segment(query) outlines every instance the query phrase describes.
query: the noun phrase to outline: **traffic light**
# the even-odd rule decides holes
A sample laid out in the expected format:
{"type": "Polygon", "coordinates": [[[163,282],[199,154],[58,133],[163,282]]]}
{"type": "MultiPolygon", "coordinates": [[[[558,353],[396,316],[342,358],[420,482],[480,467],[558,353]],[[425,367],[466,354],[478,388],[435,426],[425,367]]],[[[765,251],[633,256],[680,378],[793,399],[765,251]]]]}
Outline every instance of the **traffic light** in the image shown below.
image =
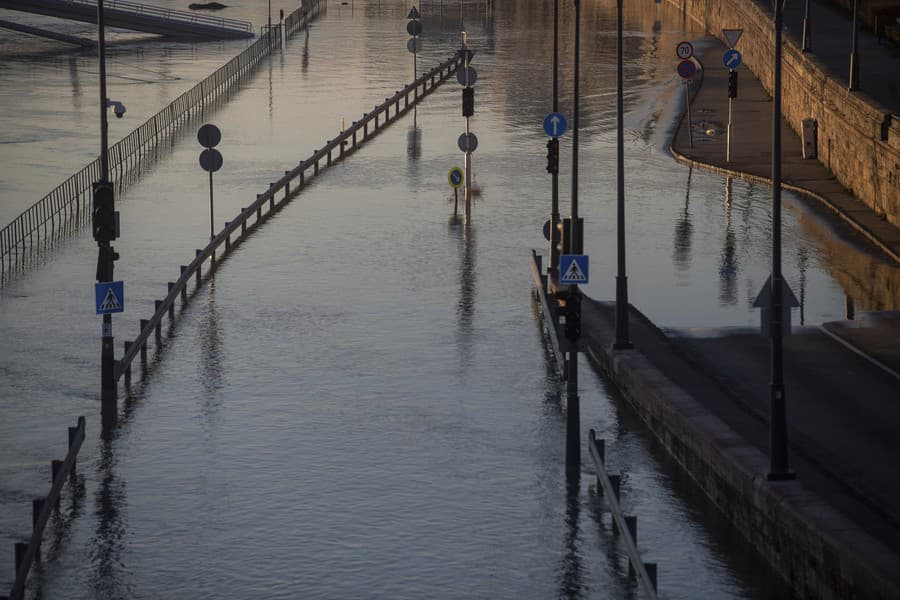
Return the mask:
{"type": "Polygon", "coordinates": [[[558,241],[556,247],[559,255],[570,254],[571,252],[571,242],[570,238],[571,226],[571,218],[565,218],[557,222],[557,239],[558,241]]]}
{"type": "Polygon", "coordinates": [[[548,163],[546,168],[548,172],[555,175],[559,173],[559,142],[558,138],[550,138],[547,143],[547,157],[548,163]]]}
{"type": "Polygon", "coordinates": [[[577,289],[574,292],[570,293],[566,301],[566,313],[565,334],[568,339],[572,341],[578,340],[581,335],[581,294],[577,289]]]}
{"type": "Polygon", "coordinates": [[[471,117],[474,113],[474,88],[470,87],[466,87],[462,89],[462,117],[471,117]]]}
{"type": "Polygon", "coordinates": [[[728,87],[728,98],[732,99],[737,97],[737,91],[738,75],[737,71],[732,70],[729,72],[728,87]]]}
{"type": "Polygon", "coordinates": [[[115,252],[111,246],[102,244],[99,248],[96,275],[97,282],[108,282],[113,280],[113,263],[120,258],[119,253],[115,252]]]}
{"type": "Polygon", "coordinates": [[[114,209],[114,192],[113,185],[108,182],[94,182],[93,187],[92,228],[94,239],[99,242],[109,242],[117,238],[116,215],[114,209]]]}

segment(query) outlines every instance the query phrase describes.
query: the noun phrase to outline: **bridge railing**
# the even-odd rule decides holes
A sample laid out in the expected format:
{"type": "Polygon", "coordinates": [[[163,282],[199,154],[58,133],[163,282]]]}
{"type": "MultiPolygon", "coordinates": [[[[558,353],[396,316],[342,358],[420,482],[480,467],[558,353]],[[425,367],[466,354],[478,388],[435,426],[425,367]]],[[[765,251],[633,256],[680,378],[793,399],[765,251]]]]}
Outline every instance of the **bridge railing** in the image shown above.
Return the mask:
{"type": "MultiPolygon", "coordinates": [[[[120,10],[135,14],[164,18],[169,20],[214,26],[245,31],[252,33],[253,29],[252,23],[246,21],[226,18],[171,9],[121,0],[105,0],[104,4],[105,10],[120,10]]],[[[65,0],[65,3],[73,5],[83,5],[96,7],[96,0],[65,0]]]]}
{"type": "Polygon", "coordinates": [[[386,125],[407,112],[423,97],[429,94],[441,83],[455,73],[461,63],[458,55],[454,55],[397,92],[331,140],[276,181],[249,206],[245,208],[218,233],[204,248],[195,251],[195,257],[189,264],[180,266],[181,275],[177,280],[168,284],[168,294],[164,299],[155,301],[155,312],[150,319],[140,321],[140,333],[134,340],[124,342],[124,355],[116,362],[114,376],[117,383],[124,375],[126,386],[130,383],[132,361],[139,355],[145,361],[147,354],[147,345],[151,335],[160,336],[162,324],[167,314],[172,319],[179,295],[184,303],[187,299],[187,287],[193,277],[198,287],[201,283],[204,263],[209,262],[211,270],[216,267],[216,251],[224,245],[224,252],[218,259],[223,259],[260,225],[284,207],[322,169],[351,153],[386,125]]]}
{"type": "MultiPolygon", "coordinates": [[[[262,36],[223,66],[177,98],[122,139],[109,147],[108,154],[111,179],[121,191],[124,187],[126,175],[135,170],[146,155],[160,144],[161,140],[172,135],[234,86],[256,66],[261,59],[281,44],[281,28],[273,27],[271,36],[262,36]]],[[[77,231],[91,219],[92,183],[100,179],[100,162],[98,158],[70,177],[0,230],[0,285],[18,268],[22,268],[35,253],[44,250],[52,243],[77,231]]],[[[291,23],[285,30],[288,37],[301,29],[323,9],[327,0],[305,0],[303,8],[296,9],[284,20],[291,23]]]]}

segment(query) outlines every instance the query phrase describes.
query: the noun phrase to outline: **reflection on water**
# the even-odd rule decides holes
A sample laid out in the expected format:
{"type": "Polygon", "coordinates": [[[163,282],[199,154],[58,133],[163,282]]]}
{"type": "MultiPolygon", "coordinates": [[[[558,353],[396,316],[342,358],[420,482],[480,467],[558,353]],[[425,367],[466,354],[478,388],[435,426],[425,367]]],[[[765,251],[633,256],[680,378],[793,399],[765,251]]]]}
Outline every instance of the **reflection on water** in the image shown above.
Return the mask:
{"type": "Polygon", "coordinates": [[[689,270],[691,265],[691,246],[693,230],[690,212],[690,199],[692,168],[688,166],[687,182],[685,188],[685,197],[683,211],[679,216],[675,222],[673,260],[676,267],[680,272],[685,272],[689,270]]]}
{"type": "Polygon", "coordinates": [[[94,598],[121,598],[134,597],[134,590],[129,573],[123,564],[122,555],[126,545],[127,523],[126,508],[127,504],[126,483],[116,475],[118,456],[115,445],[118,436],[115,428],[104,427],[102,431],[99,459],[97,465],[97,475],[99,485],[95,499],[96,530],[90,544],[90,584],[94,598]]]}
{"type": "Polygon", "coordinates": [[[476,290],[476,244],[475,227],[465,225],[459,216],[455,215],[451,218],[449,227],[452,236],[458,240],[459,266],[459,296],[456,309],[457,325],[456,345],[460,369],[464,370],[471,364],[474,339],[473,322],[475,314],[476,290]]]}
{"type": "Polygon", "coordinates": [[[559,599],[572,600],[585,597],[586,591],[583,580],[583,568],[580,547],[579,533],[580,511],[580,473],[576,470],[567,470],[566,485],[564,552],[561,559],[559,582],[559,599]]]}
{"type": "Polygon", "coordinates": [[[736,238],[732,222],[733,192],[733,177],[726,177],[724,205],[725,217],[725,230],[723,240],[723,248],[721,253],[719,271],[720,280],[719,301],[723,306],[732,306],[736,304],[738,295],[737,276],[739,272],[739,264],[737,258],[736,238]]]}

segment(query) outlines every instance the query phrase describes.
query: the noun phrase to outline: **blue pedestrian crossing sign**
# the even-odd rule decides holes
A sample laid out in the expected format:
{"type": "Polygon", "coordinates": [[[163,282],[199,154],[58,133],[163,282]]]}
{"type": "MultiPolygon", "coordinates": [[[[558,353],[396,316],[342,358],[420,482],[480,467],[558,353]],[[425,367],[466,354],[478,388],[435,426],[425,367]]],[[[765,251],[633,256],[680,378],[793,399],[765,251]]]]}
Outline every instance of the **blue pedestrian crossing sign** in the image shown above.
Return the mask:
{"type": "Polygon", "coordinates": [[[559,280],[559,284],[587,284],[589,280],[589,259],[588,255],[560,255],[559,271],[560,275],[559,280]]]}
{"type": "Polygon", "coordinates": [[[96,283],[95,286],[96,314],[109,314],[113,313],[124,312],[124,285],[123,281],[96,283]]]}
{"type": "Polygon", "coordinates": [[[543,119],[543,127],[547,135],[553,138],[557,138],[563,135],[567,129],[567,121],[561,113],[557,112],[551,112],[543,119]]]}

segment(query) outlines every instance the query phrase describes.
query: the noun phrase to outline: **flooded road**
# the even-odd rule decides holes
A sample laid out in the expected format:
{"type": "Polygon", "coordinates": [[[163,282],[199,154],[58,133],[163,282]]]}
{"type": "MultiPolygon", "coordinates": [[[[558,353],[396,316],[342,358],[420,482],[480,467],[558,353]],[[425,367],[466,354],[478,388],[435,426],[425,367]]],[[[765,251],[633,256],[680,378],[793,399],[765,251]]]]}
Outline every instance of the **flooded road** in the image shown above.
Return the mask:
{"type": "MultiPolygon", "coordinates": [[[[86,414],[89,434],[80,458],[78,485],[65,492],[61,513],[45,539],[52,559],[33,573],[30,586],[47,598],[271,597],[620,598],[637,595],[586,464],[577,487],[566,486],[563,461],[565,408],[531,294],[529,250],[546,246],[540,229],[550,212],[542,119],[549,110],[552,2],[423,4],[422,72],[455,51],[463,27],[476,54],[475,180],[480,191],[469,229],[454,219],[446,171],[464,160],[455,143],[464,126],[458,85],[449,81],[409,115],[321,177],[234,253],[167,330],[143,377],[122,392],[120,427],[101,437],[99,413],[99,318],[92,313],[96,244],[86,230],[0,290],[0,589],[12,583],[12,545],[30,531],[30,498],[46,493],[48,461],[65,453],[65,428],[86,414]]],[[[703,38],[649,1],[626,11],[626,161],[630,300],[664,327],[743,326],[759,322],[750,304],[768,274],[768,189],[679,167],[664,150],[679,112],[674,47],[682,38],[703,38]]],[[[259,67],[232,98],[205,118],[221,128],[224,168],[215,176],[217,222],[229,219],[282,173],[413,78],[404,3],[330,3],[327,13],[259,67]]],[[[704,500],[585,362],[581,384],[582,425],[604,436],[612,469],[623,471],[623,505],[639,518],[639,547],[645,560],[658,562],[662,598],[771,598],[787,590],[704,500]]],[[[1,222],[8,221],[97,155],[96,60],[90,53],[3,38],[1,222]]],[[[126,282],[126,313],[113,317],[117,344],[131,337],[208,234],[207,178],[196,162],[201,149],[188,134],[117,200],[123,225],[115,274],[126,282]]],[[[592,1],[583,7],[581,203],[592,277],[586,293],[605,300],[614,296],[614,4],[592,1]]],[[[804,303],[804,323],[838,319],[848,293],[869,308],[894,306],[897,297],[872,284],[874,272],[894,291],[898,273],[792,195],[785,193],[785,276],[804,303]]],[[[240,51],[246,43],[123,42],[113,53],[109,95],[127,104],[126,118],[111,121],[113,142],[240,51]]],[[[265,5],[237,1],[222,16],[265,22],[265,5]]],[[[560,109],[571,107],[571,50],[563,40],[560,109]]],[[[571,139],[562,138],[561,212],[568,214],[571,139]]],[[[563,8],[563,31],[572,31],[572,7],[563,8]]]]}

